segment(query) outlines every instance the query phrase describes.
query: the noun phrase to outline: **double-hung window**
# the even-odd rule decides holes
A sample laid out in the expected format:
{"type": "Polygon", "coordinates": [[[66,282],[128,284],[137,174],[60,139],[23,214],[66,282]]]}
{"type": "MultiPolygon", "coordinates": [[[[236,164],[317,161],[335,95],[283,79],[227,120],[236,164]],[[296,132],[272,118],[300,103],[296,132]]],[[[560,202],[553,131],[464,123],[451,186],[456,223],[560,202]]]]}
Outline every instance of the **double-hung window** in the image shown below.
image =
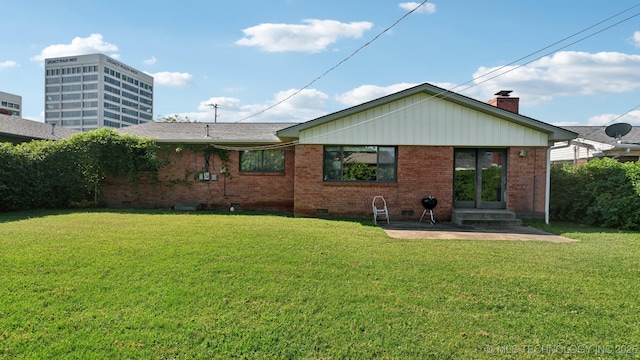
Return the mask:
{"type": "Polygon", "coordinates": [[[325,182],[397,182],[397,148],[390,146],[325,146],[323,167],[324,173],[323,178],[325,182]]]}

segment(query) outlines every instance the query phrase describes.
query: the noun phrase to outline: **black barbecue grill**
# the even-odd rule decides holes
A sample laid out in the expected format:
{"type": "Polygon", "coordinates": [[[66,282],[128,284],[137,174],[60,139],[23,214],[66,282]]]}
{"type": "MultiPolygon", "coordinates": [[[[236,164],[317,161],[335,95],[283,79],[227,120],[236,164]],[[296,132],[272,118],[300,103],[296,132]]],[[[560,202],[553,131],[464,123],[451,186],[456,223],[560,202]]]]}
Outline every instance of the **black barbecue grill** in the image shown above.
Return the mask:
{"type": "Polygon", "coordinates": [[[424,208],[424,210],[420,219],[419,221],[420,223],[427,212],[429,212],[430,220],[430,222],[432,225],[436,223],[436,221],[433,214],[433,210],[437,205],[437,200],[435,197],[431,196],[427,196],[421,200],[421,202],[424,208]]]}

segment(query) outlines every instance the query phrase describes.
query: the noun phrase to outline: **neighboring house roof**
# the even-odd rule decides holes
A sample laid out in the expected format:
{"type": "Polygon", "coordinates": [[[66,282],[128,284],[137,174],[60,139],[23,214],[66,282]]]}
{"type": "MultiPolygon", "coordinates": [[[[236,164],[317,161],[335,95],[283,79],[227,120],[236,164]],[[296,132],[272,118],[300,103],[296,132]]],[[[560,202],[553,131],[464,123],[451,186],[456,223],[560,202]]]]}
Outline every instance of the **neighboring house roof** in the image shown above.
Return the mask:
{"type": "Polygon", "coordinates": [[[606,126],[564,126],[563,128],[578,134],[578,137],[570,143],[568,147],[564,146],[560,146],[556,149],[551,149],[551,161],[572,161],[587,160],[592,158],[605,156],[617,158],[621,156],[638,156],[640,153],[638,144],[625,144],[625,142],[635,143],[640,142],[640,128],[632,128],[630,132],[619,140],[609,136],[605,132],[606,126]]]}
{"type": "Polygon", "coordinates": [[[283,141],[275,135],[275,131],[291,126],[292,123],[197,123],[175,122],[151,122],[143,124],[131,126],[118,129],[119,132],[136,135],[141,137],[154,138],[156,142],[163,143],[230,143],[241,144],[245,143],[252,144],[269,144],[282,143],[283,141]]]}
{"type": "MultiPolygon", "coordinates": [[[[605,132],[606,126],[564,126],[562,127],[568,130],[577,133],[579,138],[613,146],[617,145],[619,140],[608,136],[605,132]]],[[[623,141],[640,142],[640,127],[632,127],[631,131],[621,139],[623,141]]]]}
{"type": "Polygon", "coordinates": [[[24,119],[16,116],[11,116],[0,114],[0,141],[21,142],[33,140],[58,140],[69,137],[78,132],[71,129],[59,127],[53,127],[52,125],[43,123],[36,121],[24,119]]]}
{"type": "Polygon", "coordinates": [[[533,130],[548,134],[548,142],[571,140],[575,138],[577,134],[569,130],[565,129],[528,117],[499,108],[491,105],[433,85],[425,83],[420,85],[386,96],[340,111],[320,117],[310,121],[288,127],[277,132],[277,136],[296,138],[300,137],[300,132],[315,127],[356,114],[366,112],[374,108],[412,96],[420,94],[454,103],[470,109],[497,117],[533,130]]]}

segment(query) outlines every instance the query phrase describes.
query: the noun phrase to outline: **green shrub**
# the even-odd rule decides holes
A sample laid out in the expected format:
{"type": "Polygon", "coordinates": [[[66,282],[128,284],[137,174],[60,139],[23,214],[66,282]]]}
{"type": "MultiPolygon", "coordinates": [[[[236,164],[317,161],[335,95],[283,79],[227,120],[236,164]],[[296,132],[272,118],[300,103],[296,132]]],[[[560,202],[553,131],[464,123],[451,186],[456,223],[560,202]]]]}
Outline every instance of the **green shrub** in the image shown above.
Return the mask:
{"type": "Polygon", "coordinates": [[[576,190],[574,188],[576,184],[576,180],[577,176],[575,172],[575,168],[569,165],[563,164],[551,164],[551,176],[550,201],[549,208],[550,214],[553,214],[554,219],[558,220],[569,221],[573,220],[573,207],[576,190]]]}
{"type": "Polygon", "coordinates": [[[14,145],[7,143],[0,144],[0,211],[8,211],[45,208],[65,208],[88,198],[97,188],[100,181],[107,175],[126,175],[130,180],[135,180],[140,171],[157,169],[159,165],[157,158],[157,148],[151,139],[143,139],[128,135],[122,135],[111,129],[100,129],[90,132],[77,134],[67,139],[54,142],[42,140],[14,145]]]}
{"type": "Polygon", "coordinates": [[[585,164],[575,167],[555,165],[551,169],[551,184],[550,215],[559,220],[565,220],[604,227],[632,230],[640,229],[640,163],[620,163],[613,159],[605,158],[595,159],[585,164]]]}

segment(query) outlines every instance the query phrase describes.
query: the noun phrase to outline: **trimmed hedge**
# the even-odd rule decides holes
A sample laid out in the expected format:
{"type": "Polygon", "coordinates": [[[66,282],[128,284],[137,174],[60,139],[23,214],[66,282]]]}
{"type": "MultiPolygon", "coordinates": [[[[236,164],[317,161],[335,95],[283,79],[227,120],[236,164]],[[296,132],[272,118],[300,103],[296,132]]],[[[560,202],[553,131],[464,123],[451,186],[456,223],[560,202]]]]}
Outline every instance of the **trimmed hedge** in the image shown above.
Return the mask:
{"type": "Polygon", "coordinates": [[[640,163],[620,163],[613,159],[605,158],[594,160],[579,166],[560,165],[556,164],[552,165],[551,172],[550,216],[555,219],[604,227],[628,230],[640,230],[640,163]]]}
{"type": "Polygon", "coordinates": [[[48,208],[66,208],[91,198],[103,178],[108,175],[126,175],[133,182],[141,171],[156,170],[159,166],[157,155],[157,147],[152,140],[119,133],[112,129],[104,128],[85,133],[79,133],[69,138],[54,142],[43,140],[14,145],[10,143],[0,143],[0,211],[9,211],[48,208]]]}

